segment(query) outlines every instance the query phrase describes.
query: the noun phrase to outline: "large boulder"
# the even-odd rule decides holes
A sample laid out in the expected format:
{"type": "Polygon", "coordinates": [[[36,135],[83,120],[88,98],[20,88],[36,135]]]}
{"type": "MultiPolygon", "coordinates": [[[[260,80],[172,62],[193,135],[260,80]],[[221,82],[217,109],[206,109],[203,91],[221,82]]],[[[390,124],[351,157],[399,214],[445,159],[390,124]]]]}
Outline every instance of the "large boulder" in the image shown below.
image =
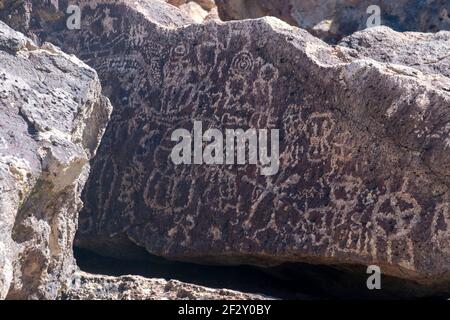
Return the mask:
{"type": "Polygon", "coordinates": [[[90,274],[80,271],[73,256],[73,240],[78,224],[78,212],[82,206],[80,195],[89,171],[89,161],[95,153],[111,113],[111,103],[101,93],[101,86],[95,71],[73,56],[67,55],[49,43],[38,46],[28,38],[0,22],[0,234],[0,299],[223,299],[267,299],[263,296],[222,289],[213,289],[173,280],[149,279],[137,276],[116,277],[90,274]]]}
{"type": "Polygon", "coordinates": [[[65,54],[50,44],[38,46],[29,39],[0,22],[0,298],[56,298],[67,284],[76,268],[72,252],[72,245],[77,226],[78,212],[82,205],[80,195],[89,171],[89,161],[94,154],[107,123],[111,110],[110,102],[101,93],[101,86],[95,71],[76,58],[65,54]]]}
{"type": "MultiPolygon", "coordinates": [[[[423,61],[406,67],[405,58],[382,61],[355,47],[330,46],[304,31],[272,18],[224,23],[193,24],[175,8],[158,1],[97,1],[82,6],[81,30],[67,30],[62,22],[41,21],[40,28],[28,30],[41,39],[51,40],[70,52],[76,53],[99,72],[105,92],[112,100],[115,110],[98,152],[83,196],[86,205],[81,214],[77,245],[109,255],[122,255],[131,242],[146,248],[150,253],[173,259],[208,263],[269,265],[294,261],[325,264],[378,264],[384,273],[427,283],[448,283],[450,271],[449,191],[450,181],[450,110],[450,82],[445,73],[423,61]],[[203,129],[216,128],[225,133],[227,129],[279,130],[279,169],[267,173],[261,164],[231,165],[175,165],[171,153],[176,143],[170,137],[178,128],[193,132],[194,121],[202,121],[203,129]]],[[[424,36],[415,49],[448,65],[448,61],[432,52],[433,46],[424,36]]],[[[448,33],[438,35],[445,41],[448,33]]]]}
{"type": "Polygon", "coordinates": [[[335,42],[356,31],[364,29],[368,26],[367,21],[371,27],[373,19],[368,19],[376,13],[378,9],[370,6],[378,5],[382,25],[388,26],[399,31],[435,32],[441,30],[450,30],[450,2],[446,0],[431,0],[427,1],[407,0],[364,0],[360,1],[350,0],[281,0],[277,1],[263,0],[216,0],[221,20],[235,20],[273,16],[277,17],[291,24],[305,29],[329,42],[335,42]]]}
{"type": "MultiPolygon", "coordinates": [[[[147,34],[137,51],[143,53],[150,44],[156,51],[149,60],[134,57],[133,61],[148,73],[110,76],[125,94],[112,99],[131,97],[132,101],[118,109],[98,155],[85,192],[86,206],[81,215],[79,245],[103,251],[109,246],[111,252],[117,251],[123,235],[152,253],[174,259],[230,264],[235,263],[274,264],[289,261],[321,263],[378,264],[387,273],[402,277],[426,281],[446,281],[450,265],[449,222],[449,123],[450,82],[444,77],[401,65],[379,63],[373,60],[352,58],[350,49],[329,46],[301,30],[292,28],[273,19],[223,24],[196,25],[147,34]],[[195,120],[203,122],[203,129],[280,129],[280,169],[275,175],[263,176],[258,166],[174,165],[170,157],[174,144],[170,137],[176,129],[183,128],[192,131],[195,120]]],[[[108,63],[108,58],[103,56],[100,63],[108,63]]],[[[150,21],[144,30],[152,30],[150,21]]]]}

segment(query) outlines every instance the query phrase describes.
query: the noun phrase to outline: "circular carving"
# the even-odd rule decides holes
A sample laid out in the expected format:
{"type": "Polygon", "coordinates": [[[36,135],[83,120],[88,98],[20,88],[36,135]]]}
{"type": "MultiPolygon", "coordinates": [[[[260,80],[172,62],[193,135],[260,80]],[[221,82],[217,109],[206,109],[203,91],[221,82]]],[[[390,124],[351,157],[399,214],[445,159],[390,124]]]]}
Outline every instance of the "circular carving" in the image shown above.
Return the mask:
{"type": "Polygon", "coordinates": [[[245,51],[241,51],[243,52],[240,52],[233,58],[232,63],[232,71],[235,72],[241,73],[242,72],[248,72],[252,71],[254,62],[251,53],[245,51]]]}
{"type": "Polygon", "coordinates": [[[185,56],[188,52],[188,51],[187,47],[183,44],[178,44],[173,50],[174,55],[180,57],[185,56]]]}

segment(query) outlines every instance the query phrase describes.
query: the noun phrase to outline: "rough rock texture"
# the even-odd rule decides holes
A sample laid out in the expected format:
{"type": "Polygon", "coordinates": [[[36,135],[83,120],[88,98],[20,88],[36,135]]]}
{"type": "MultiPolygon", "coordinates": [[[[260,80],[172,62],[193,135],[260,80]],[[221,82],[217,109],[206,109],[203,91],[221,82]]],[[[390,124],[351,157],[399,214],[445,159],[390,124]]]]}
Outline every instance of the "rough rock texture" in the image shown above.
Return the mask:
{"type": "MultiPolygon", "coordinates": [[[[3,8],[0,12],[0,20],[5,22],[12,28],[25,34],[37,42],[45,41],[45,34],[49,31],[56,33],[70,32],[74,36],[79,34],[80,30],[76,29],[70,30],[67,27],[67,22],[71,15],[66,13],[69,4],[74,4],[66,0],[55,1],[53,0],[1,0],[3,8]]],[[[117,5],[117,8],[122,8],[123,2],[133,3],[133,6],[139,10],[147,13],[146,17],[156,24],[165,26],[170,28],[195,22],[191,18],[181,11],[169,6],[162,0],[79,0],[75,2],[78,7],[88,11],[95,9],[98,3],[108,3],[117,5]]],[[[86,28],[95,28],[96,25],[91,23],[97,23],[102,28],[108,28],[112,32],[116,26],[117,20],[111,19],[109,12],[105,12],[103,16],[91,18],[90,20],[83,19],[86,28]]],[[[116,15],[123,14],[116,11],[116,15]]],[[[83,12],[82,18],[86,17],[83,12]]],[[[136,21],[137,26],[140,21],[136,21]]],[[[141,32],[141,30],[136,30],[136,32],[141,32]]]]}
{"type": "Polygon", "coordinates": [[[199,23],[210,20],[219,20],[218,10],[215,4],[214,0],[165,0],[170,4],[177,6],[181,10],[197,23],[199,23]]]}
{"type": "Polygon", "coordinates": [[[75,268],[72,250],[72,245],[77,225],[78,212],[81,207],[80,195],[89,169],[89,161],[95,152],[111,112],[110,102],[101,93],[100,83],[95,71],[74,57],[65,54],[48,43],[38,47],[29,39],[0,22],[0,298],[56,298],[75,268]]]}
{"type": "Polygon", "coordinates": [[[269,16],[275,16],[289,23],[306,29],[315,35],[329,42],[335,42],[344,37],[367,27],[367,21],[372,12],[367,14],[367,8],[372,5],[378,5],[381,10],[381,24],[399,31],[435,32],[441,30],[450,30],[450,2],[446,0],[430,0],[426,1],[408,0],[364,0],[360,1],[350,0],[281,0],[277,1],[265,0],[216,0],[221,20],[236,20],[269,16]]]}
{"type": "Polygon", "coordinates": [[[266,300],[270,298],[264,296],[253,294],[247,294],[231,290],[223,289],[213,289],[172,280],[168,281],[163,279],[149,279],[138,276],[126,276],[116,277],[96,275],[80,272],[75,275],[72,288],[65,293],[62,299],[77,300],[266,300]]]}
{"type": "Polygon", "coordinates": [[[416,69],[425,74],[437,77],[441,76],[450,78],[450,32],[444,31],[436,33],[397,32],[387,27],[377,27],[368,29],[354,34],[341,40],[339,45],[353,49],[349,54],[354,57],[359,58],[371,58],[383,63],[399,64],[416,69]]]}
{"type": "Polygon", "coordinates": [[[77,225],[78,212],[82,204],[79,197],[89,170],[88,161],[95,152],[111,112],[111,106],[108,99],[101,95],[101,88],[96,72],[73,56],[68,56],[49,43],[38,46],[29,39],[0,22],[0,253],[0,299],[228,299],[268,299],[262,296],[221,289],[210,289],[173,280],[151,279],[130,276],[116,277],[93,275],[79,271],[73,258],[72,245],[77,225]]]}
{"type": "Polygon", "coordinates": [[[176,6],[179,7],[183,5],[188,3],[193,2],[197,4],[205,10],[209,11],[217,7],[214,0],[166,0],[168,3],[176,6]]]}
{"type": "MultiPolygon", "coordinates": [[[[115,106],[114,114],[93,164],[93,170],[84,193],[86,207],[81,215],[77,245],[116,255],[127,238],[154,254],[170,258],[198,262],[272,264],[288,261],[322,263],[379,264],[384,273],[425,282],[447,283],[450,269],[450,141],[450,80],[424,61],[416,67],[373,60],[361,49],[329,46],[308,33],[273,18],[227,23],[192,24],[173,7],[158,2],[126,1],[120,4],[96,1],[82,7],[82,28],[78,31],[66,30],[57,23],[40,23],[43,28],[30,31],[77,54],[98,71],[105,91],[115,106]],[[260,176],[260,166],[248,165],[232,166],[174,165],[169,157],[174,144],[169,137],[178,128],[192,129],[194,119],[203,121],[203,128],[280,129],[280,171],[274,176],[260,176]]],[[[433,58],[432,46],[424,37],[416,49],[433,58]]],[[[403,63],[402,57],[392,62],[403,63]]]]}

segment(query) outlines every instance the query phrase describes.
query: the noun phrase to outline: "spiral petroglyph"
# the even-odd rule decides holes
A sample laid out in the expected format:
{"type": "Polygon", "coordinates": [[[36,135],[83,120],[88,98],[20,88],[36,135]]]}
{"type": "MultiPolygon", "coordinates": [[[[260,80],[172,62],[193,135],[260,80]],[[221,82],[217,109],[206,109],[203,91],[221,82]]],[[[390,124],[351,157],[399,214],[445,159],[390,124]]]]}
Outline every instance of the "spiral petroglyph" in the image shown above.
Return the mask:
{"type": "Polygon", "coordinates": [[[254,62],[253,57],[251,53],[246,51],[242,51],[235,55],[233,59],[231,64],[232,64],[231,68],[232,72],[237,73],[237,74],[242,73],[251,72],[253,69],[254,62]]]}

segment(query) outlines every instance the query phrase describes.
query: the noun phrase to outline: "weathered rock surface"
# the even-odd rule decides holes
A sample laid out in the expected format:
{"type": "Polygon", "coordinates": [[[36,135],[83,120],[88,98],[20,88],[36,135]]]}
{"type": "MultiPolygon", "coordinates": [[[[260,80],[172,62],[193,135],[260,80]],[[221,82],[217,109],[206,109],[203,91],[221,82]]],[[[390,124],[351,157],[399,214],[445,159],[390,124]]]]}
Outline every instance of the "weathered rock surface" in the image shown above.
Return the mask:
{"type": "Polygon", "coordinates": [[[360,1],[350,0],[281,0],[277,1],[263,0],[216,0],[221,20],[235,20],[273,16],[277,17],[293,25],[306,29],[316,36],[333,43],[354,32],[366,28],[368,19],[374,11],[367,12],[368,6],[377,5],[381,10],[381,24],[399,31],[435,32],[441,30],[450,30],[450,2],[446,0],[431,0],[427,1],[405,0],[364,0],[360,1]]]}
{"type": "Polygon", "coordinates": [[[213,0],[164,0],[168,3],[174,5],[178,7],[182,6],[184,4],[191,2],[197,3],[199,5],[204,9],[209,11],[210,10],[216,7],[215,1],[213,0]]]}
{"type": "Polygon", "coordinates": [[[415,72],[417,75],[417,70],[427,75],[432,75],[436,77],[445,77],[450,78],[450,32],[444,31],[436,33],[398,32],[386,27],[377,27],[354,33],[354,34],[341,40],[339,45],[355,50],[349,52],[343,51],[354,57],[362,59],[366,58],[370,58],[380,62],[394,64],[400,64],[412,68],[410,72],[415,72]]]}
{"type": "Polygon", "coordinates": [[[95,71],[74,57],[65,54],[50,44],[37,46],[29,39],[0,22],[0,298],[56,298],[75,268],[72,250],[72,245],[77,225],[78,212],[81,207],[80,195],[89,169],[88,162],[94,154],[112,110],[108,99],[101,95],[101,86],[95,71]]]}
{"type": "Polygon", "coordinates": [[[138,276],[127,276],[115,277],[89,274],[82,272],[75,274],[73,286],[62,297],[62,299],[79,300],[267,300],[269,297],[253,294],[247,294],[231,290],[223,289],[213,289],[173,280],[168,281],[163,279],[149,279],[138,276]]]}
{"type": "MultiPolygon", "coordinates": [[[[144,6],[140,0],[117,3],[96,1],[82,7],[82,29],[77,31],[58,28],[62,23],[40,23],[46,27],[30,31],[77,54],[98,71],[105,91],[116,108],[93,165],[93,170],[84,193],[86,206],[81,215],[78,245],[114,255],[131,240],[154,254],[174,259],[225,264],[248,263],[263,265],[291,261],[318,263],[378,264],[384,273],[415,280],[444,283],[449,280],[450,262],[450,155],[450,84],[444,70],[448,60],[440,60],[445,65],[432,70],[426,59],[417,66],[405,66],[406,58],[394,58],[387,64],[358,48],[332,47],[305,32],[272,18],[226,23],[192,24],[174,8],[156,1],[144,6]],[[280,170],[273,176],[260,176],[260,166],[174,165],[169,157],[174,144],[170,138],[173,131],[180,128],[192,130],[194,120],[203,121],[203,130],[216,127],[223,132],[231,128],[280,129],[280,170]]],[[[416,46],[433,58],[432,45],[425,38],[416,46]]]]}
{"type": "Polygon", "coordinates": [[[170,4],[177,6],[177,7],[191,18],[197,23],[201,23],[208,20],[219,20],[218,11],[216,6],[214,0],[165,0],[170,4]]]}
{"type": "MultiPolygon", "coordinates": [[[[0,299],[211,299],[268,299],[262,296],[221,289],[212,289],[180,282],[129,276],[113,277],[94,275],[78,271],[72,252],[73,240],[77,226],[78,212],[82,204],[79,197],[89,171],[89,161],[94,154],[111,113],[111,104],[101,93],[101,87],[96,72],[76,58],[65,54],[48,42],[39,47],[29,39],[0,22],[0,253],[0,299]]],[[[21,28],[29,32],[29,25],[23,24],[21,28]]]]}
{"type": "MultiPolygon", "coordinates": [[[[70,3],[66,0],[57,1],[51,0],[23,0],[19,1],[7,0],[3,0],[0,12],[0,20],[5,22],[12,28],[25,34],[37,42],[45,40],[45,34],[49,31],[54,33],[59,32],[63,33],[69,31],[74,35],[78,35],[82,32],[77,29],[69,29],[66,24],[73,13],[66,13],[70,3]]],[[[139,10],[147,13],[146,18],[158,25],[163,25],[169,28],[196,22],[183,12],[168,6],[164,0],[78,0],[76,6],[85,10],[95,10],[97,4],[108,3],[117,5],[117,8],[123,8],[123,2],[133,3],[133,6],[139,10]]],[[[84,20],[87,28],[96,27],[90,23],[97,23],[103,28],[109,28],[112,32],[116,26],[117,20],[111,20],[110,12],[105,12],[104,16],[96,17],[92,20],[84,20]]],[[[116,11],[116,15],[121,14],[116,11]]],[[[140,21],[136,21],[137,26],[140,21]]]]}

